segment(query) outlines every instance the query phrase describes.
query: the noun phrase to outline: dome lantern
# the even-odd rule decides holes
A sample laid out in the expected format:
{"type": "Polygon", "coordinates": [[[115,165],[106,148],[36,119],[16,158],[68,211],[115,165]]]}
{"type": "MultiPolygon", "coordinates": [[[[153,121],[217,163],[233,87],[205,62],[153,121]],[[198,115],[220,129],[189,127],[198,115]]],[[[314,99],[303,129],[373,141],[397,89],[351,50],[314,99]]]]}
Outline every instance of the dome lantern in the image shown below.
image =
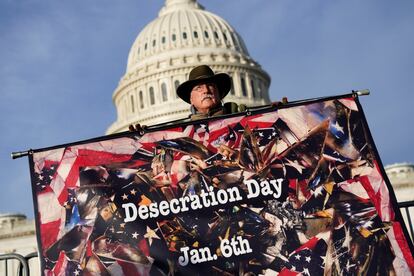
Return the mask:
{"type": "Polygon", "coordinates": [[[159,15],[159,16],[163,16],[167,13],[179,10],[186,9],[205,9],[200,5],[198,4],[196,0],[166,0],[165,3],[164,7],[160,10],[159,15]]]}

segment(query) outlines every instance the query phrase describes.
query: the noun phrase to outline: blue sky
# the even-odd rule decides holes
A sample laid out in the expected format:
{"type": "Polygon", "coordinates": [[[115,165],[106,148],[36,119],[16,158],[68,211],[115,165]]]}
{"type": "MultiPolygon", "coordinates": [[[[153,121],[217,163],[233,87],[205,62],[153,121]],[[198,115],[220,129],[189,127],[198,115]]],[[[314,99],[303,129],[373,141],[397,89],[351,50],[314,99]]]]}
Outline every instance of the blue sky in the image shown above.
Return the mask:
{"type": "MultiPolygon", "coordinates": [[[[21,212],[33,218],[33,210],[29,170],[27,158],[11,160],[10,152],[55,145],[103,135],[106,129],[115,119],[115,109],[112,103],[111,96],[126,68],[127,56],[132,43],[144,26],[156,17],[164,1],[122,0],[57,1],[51,0],[0,0],[0,159],[2,180],[0,198],[0,213],[21,212]]],[[[369,124],[383,163],[414,162],[414,150],[412,146],[414,107],[414,1],[365,0],[311,1],[272,0],[199,0],[206,8],[227,20],[243,37],[251,56],[262,65],[272,78],[270,90],[272,101],[286,96],[291,100],[295,100],[346,93],[354,89],[370,88],[371,96],[361,98],[369,124]]]]}

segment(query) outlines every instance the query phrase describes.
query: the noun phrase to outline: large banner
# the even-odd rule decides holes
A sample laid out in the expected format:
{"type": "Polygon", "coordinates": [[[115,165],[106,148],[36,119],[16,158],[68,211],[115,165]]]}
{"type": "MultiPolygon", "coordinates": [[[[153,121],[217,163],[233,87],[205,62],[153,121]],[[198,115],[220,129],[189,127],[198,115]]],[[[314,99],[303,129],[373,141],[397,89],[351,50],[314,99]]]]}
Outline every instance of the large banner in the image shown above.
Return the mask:
{"type": "Polygon", "coordinates": [[[324,99],[294,103],[275,109],[270,108],[202,121],[190,122],[152,129],[143,134],[129,132],[32,152],[30,162],[41,269],[45,275],[321,275],[411,275],[414,271],[413,247],[403,222],[390,184],[386,176],[369,131],[357,97],[348,95],[324,99]]]}

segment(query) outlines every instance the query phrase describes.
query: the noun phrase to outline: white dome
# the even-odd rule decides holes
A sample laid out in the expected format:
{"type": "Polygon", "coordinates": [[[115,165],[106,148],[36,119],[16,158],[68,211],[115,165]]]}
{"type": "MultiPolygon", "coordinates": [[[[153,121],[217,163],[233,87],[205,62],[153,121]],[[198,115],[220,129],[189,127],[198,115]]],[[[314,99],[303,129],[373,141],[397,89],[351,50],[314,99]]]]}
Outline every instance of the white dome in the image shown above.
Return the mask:
{"type": "Polygon", "coordinates": [[[242,39],[232,27],[223,19],[218,16],[207,11],[194,0],[166,0],[165,4],[160,11],[158,17],[147,25],[140,33],[133,44],[129,53],[126,73],[120,82],[113,95],[113,100],[117,109],[117,120],[110,127],[106,133],[113,133],[127,130],[128,125],[135,123],[150,125],[187,117],[189,113],[189,105],[176,96],[175,91],[177,85],[187,80],[189,71],[196,66],[203,64],[210,65],[215,72],[224,72],[233,77],[233,88],[224,101],[232,101],[250,106],[265,104],[269,102],[268,89],[270,82],[270,78],[250,56],[242,39]]]}
{"type": "Polygon", "coordinates": [[[128,64],[127,71],[132,70],[141,63],[146,61],[161,53],[168,51],[184,52],[188,50],[201,49],[199,50],[212,49],[217,50],[222,49],[226,51],[244,55],[248,58],[248,52],[241,37],[237,34],[229,24],[221,18],[207,11],[201,6],[194,1],[189,0],[185,1],[167,1],[166,5],[161,10],[158,17],[144,28],[139,35],[132,46],[128,60],[128,64]]]}

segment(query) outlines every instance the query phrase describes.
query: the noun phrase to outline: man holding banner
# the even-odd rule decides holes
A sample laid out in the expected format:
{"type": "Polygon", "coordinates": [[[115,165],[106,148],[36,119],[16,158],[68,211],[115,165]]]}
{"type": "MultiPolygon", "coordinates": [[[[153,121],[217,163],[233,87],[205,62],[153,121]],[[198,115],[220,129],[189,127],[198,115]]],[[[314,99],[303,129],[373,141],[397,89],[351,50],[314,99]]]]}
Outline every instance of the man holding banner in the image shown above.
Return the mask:
{"type": "Polygon", "coordinates": [[[320,275],[412,275],[414,271],[413,246],[406,230],[391,186],[383,168],[356,93],[289,103],[277,109],[270,106],[231,116],[215,116],[226,114],[220,101],[229,91],[229,76],[215,74],[206,66],[192,70],[189,81],[178,88],[178,96],[194,106],[194,114],[204,121],[180,121],[173,125],[154,126],[143,133],[128,132],[65,145],[31,151],[29,155],[41,270],[46,275],[320,275]]]}

